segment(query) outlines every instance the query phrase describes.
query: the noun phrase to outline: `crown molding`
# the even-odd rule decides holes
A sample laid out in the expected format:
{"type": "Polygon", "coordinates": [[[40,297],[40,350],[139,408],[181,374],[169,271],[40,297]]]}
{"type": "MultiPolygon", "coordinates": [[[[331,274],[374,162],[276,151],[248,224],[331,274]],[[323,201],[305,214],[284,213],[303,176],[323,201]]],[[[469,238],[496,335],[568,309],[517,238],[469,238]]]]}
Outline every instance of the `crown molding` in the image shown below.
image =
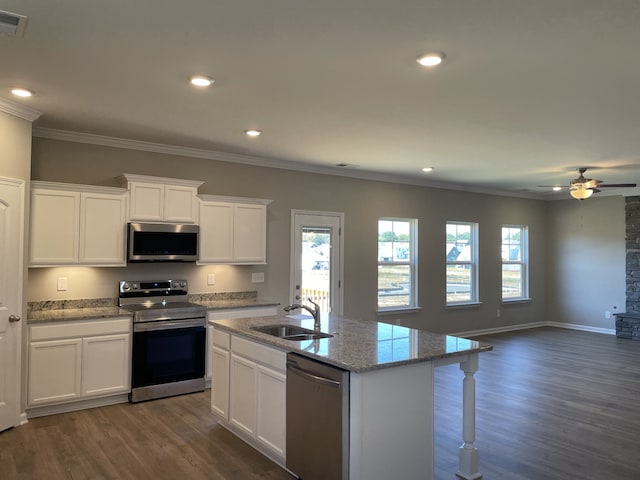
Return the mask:
{"type": "Polygon", "coordinates": [[[210,150],[164,144],[70,131],[41,127],[34,127],[32,136],[44,138],[134,150],[227,162],[243,164],[261,167],[284,169],[308,173],[329,175],[375,181],[459,191],[489,195],[521,198],[537,200],[544,200],[538,195],[528,192],[514,192],[452,184],[433,182],[416,178],[370,171],[352,170],[342,167],[327,167],[286,160],[229,153],[210,150]]]}
{"type": "Polygon", "coordinates": [[[23,119],[33,123],[36,120],[42,115],[42,113],[34,109],[21,105],[14,103],[0,97],[0,111],[4,112],[23,119]]]}

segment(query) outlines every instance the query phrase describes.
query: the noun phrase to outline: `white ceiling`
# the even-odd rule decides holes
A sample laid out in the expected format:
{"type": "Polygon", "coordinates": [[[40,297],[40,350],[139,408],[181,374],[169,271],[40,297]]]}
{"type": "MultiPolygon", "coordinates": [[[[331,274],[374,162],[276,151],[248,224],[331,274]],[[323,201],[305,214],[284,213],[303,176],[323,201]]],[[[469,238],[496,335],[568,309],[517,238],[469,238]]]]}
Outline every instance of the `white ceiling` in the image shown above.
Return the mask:
{"type": "MultiPolygon", "coordinates": [[[[0,0],[0,9],[29,16],[24,37],[0,36],[0,97],[44,112],[36,126],[244,155],[280,165],[294,163],[303,169],[323,169],[346,163],[339,171],[346,175],[405,177],[409,183],[441,184],[481,191],[492,189],[520,194],[525,190],[549,198],[565,198],[568,193],[552,193],[536,185],[567,185],[580,166],[593,167],[586,175],[610,183],[640,183],[640,1],[634,0],[182,0],[0,0]],[[432,49],[447,53],[446,62],[436,69],[424,69],[415,62],[417,56],[432,49]],[[211,74],[217,82],[211,89],[197,90],[186,81],[193,73],[211,74]],[[24,101],[10,95],[9,88],[18,85],[34,90],[37,95],[24,101]],[[249,127],[264,130],[263,136],[251,140],[242,133],[249,127]],[[436,170],[427,176],[420,170],[431,165],[436,170]]],[[[639,189],[606,190],[602,193],[639,194],[639,189]]]]}

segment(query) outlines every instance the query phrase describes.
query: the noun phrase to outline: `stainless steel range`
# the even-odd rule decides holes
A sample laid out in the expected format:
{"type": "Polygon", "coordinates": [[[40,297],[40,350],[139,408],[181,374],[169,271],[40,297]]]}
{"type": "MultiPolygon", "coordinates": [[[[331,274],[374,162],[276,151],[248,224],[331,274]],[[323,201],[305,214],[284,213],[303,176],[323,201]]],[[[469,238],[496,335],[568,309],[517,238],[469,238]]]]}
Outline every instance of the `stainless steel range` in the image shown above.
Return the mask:
{"type": "Polygon", "coordinates": [[[169,279],[157,281],[121,281],[119,285],[119,306],[133,313],[132,384],[130,402],[137,402],[205,390],[206,327],[206,309],[200,305],[187,302],[188,284],[186,280],[175,280],[169,279]]]}

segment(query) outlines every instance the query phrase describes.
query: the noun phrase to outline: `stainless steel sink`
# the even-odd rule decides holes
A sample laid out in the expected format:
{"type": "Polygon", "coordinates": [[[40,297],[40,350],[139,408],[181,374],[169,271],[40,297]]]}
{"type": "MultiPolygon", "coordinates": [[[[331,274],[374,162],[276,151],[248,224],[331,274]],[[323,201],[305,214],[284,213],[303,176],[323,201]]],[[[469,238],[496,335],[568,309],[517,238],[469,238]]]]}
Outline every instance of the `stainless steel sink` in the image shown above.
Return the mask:
{"type": "Polygon", "coordinates": [[[333,337],[333,335],[292,325],[280,324],[270,325],[252,327],[250,329],[286,340],[296,341],[313,340],[333,337]]]}

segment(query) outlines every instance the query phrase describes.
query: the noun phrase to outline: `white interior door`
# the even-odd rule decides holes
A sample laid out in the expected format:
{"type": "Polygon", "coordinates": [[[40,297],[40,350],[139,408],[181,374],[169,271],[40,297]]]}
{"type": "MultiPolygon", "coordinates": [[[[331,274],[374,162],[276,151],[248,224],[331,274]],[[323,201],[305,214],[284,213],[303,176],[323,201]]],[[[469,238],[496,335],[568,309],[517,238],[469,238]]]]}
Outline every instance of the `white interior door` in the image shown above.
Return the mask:
{"type": "Polygon", "coordinates": [[[344,214],[329,212],[315,212],[292,210],[292,248],[290,302],[295,303],[301,303],[309,305],[308,298],[319,304],[323,313],[330,312],[341,315],[343,310],[342,279],[343,274],[342,237],[344,214]]]}
{"type": "Polygon", "coordinates": [[[21,330],[23,266],[24,182],[15,180],[0,178],[0,344],[0,431],[18,425],[19,421],[20,348],[21,330]]]}

